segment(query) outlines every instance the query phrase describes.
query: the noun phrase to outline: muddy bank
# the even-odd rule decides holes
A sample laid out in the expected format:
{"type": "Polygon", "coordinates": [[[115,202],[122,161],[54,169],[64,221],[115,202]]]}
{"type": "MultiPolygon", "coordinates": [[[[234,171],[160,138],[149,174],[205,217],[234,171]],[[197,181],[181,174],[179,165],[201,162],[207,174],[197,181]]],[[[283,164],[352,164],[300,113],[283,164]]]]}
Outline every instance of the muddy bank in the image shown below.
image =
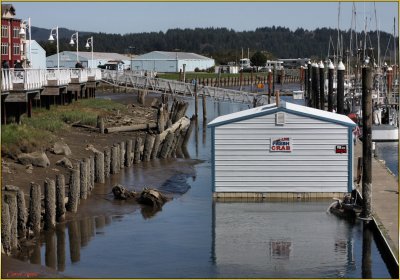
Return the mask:
{"type": "MultiPolygon", "coordinates": [[[[118,173],[107,178],[104,184],[96,183],[93,190],[87,199],[81,199],[77,213],[68,212],[62,225],[74,221],[81,221],[87,217],[116,216],[130,213],[140,210],[144,218],[151,218],[158,212],[131,202],[115,200],[111,192],[112,187],[117,184],[121,184],[132,190],[140,190],[144,187],[161,188],[173,198],[183,194],[189,190],[189,186],[185,181],[188,176],[195,176],[194,166],[199,161],[187,159],[157,159],[147,162],[141,162],[122,169],[118,173]]],[[[64,131],[57,134],[58,139],[67,144],[71,150],[72,155],[68,157],[73,164],[93,154],[89,146],[101,151],[117,142],[121,142],[136,137],[144,137],[144,131],[114,133],[110,134],[102,134],[80,127],[71,127],[68,131],[64,131]]],[[[55,179],[57,174],[63,174],[65,178],[69,177],[70,169],[54,164],[65,156],[49,153],[50,142],[46,153],[50,162],[50,166],[46,168],[34,167],[28,168],[12,159],[3,158],[2,181],[3,186],[8,184],[17,186],[24,191],[28,204],[30,182],[38,183],[42,188],[46,178],[55,179]]],[[[6,265],[2,265],[2,272],[4,277],[13,272],[30,271],[40,271],[44,277],[53,277],[52,271],[44,267],[23,262],[14,261],[11,258],[6,265]]],[[[115,99],[111,95],[103,96],[125,104],[130,104],[134,102],[136,97],[126,94],[118,94],[115,99]]],[[[148,110],[147,121],[154,121],[157,115],[148,107],[138,107],[142,111],[148,110]]],[[[40,237],[29,244],[21,244],[26,248],[25,252],[30,252],[29,248],[40,245],[40,237]]],[[[29,255],[22,253],[19,257],[23,259],[29,259],[29,255]]],[[[43,276],[35,274],[34,278],[43,276]]],[[[10,258],[2,255],[2,259],[10,258]]],[[[152,102],[148,97],[147,102],[152,102]]],[[[14,273],[14,277],[19,276],[14,273]]],[[[20,275],[25,278],[23,274],[20,275]]]]}

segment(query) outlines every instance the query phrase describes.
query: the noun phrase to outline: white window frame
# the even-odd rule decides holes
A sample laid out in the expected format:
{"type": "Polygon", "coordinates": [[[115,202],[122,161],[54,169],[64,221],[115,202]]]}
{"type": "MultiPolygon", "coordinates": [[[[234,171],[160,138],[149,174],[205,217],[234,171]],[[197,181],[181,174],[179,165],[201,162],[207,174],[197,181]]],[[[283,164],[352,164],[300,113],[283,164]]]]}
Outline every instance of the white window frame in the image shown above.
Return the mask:
{"type": "Polygon", "coordinates": [[[14,43],[13,46],[13,55],[19,55],[21,54],[20,45],[19,43],[14,43]]]}
{"type": "Polygon", "coordinates": [[[8,47],[8,43],[1,43],[1,55],[7,55],[9,54],[8,49],[9,45],[8,47]]]}
{"type": "Polygon", "coordinates": [[[8,31],[8,26],[6,25],[2,25],[1,32],[1,37],[3,38],[7,38],[9,37],[8,34],[9,36],[8,31]]]}
{"type": "Polygon", "coordinates": [[[13,38],[19,38],[19,31],[20,29],[19,28],[14,26],[13,29],[13,38]]]}

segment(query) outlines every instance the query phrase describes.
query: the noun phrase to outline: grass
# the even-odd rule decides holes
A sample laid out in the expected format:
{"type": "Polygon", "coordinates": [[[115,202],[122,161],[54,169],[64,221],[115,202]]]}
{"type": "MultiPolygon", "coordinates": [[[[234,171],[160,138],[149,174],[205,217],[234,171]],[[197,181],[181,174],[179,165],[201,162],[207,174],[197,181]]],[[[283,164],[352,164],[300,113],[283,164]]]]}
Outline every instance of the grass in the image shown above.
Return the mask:
{"type": "Polygon", "coordinates": [[[46,146],[56,138],[55,134],[60,131],[69,129],[68,125],[78,121],[82,124],[96,126],[97,122],[97,116],[108,114],[112,111],[117,110],[123,111],[127,109],[124,105],[113,101],[101,99],[84,99],[65,106],[52,106],[50,110],[42,109],[33,109],[33,118],[28,118],[25,114],[21,118],[21,125],[11,124],[1,126],[2,154],[15,155],[22,151],[29,151],[37,147],[46,146]]]}

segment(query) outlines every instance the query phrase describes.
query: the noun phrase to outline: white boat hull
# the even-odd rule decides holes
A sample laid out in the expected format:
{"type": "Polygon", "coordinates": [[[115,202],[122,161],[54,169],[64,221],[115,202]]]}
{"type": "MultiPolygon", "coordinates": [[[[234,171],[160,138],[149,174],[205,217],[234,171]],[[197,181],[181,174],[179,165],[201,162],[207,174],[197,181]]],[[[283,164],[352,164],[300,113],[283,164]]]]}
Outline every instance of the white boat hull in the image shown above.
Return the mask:
{"type": "Polygon", "coordinates": [[[394,141],[398,141],[399,139],[399,132],[398,127],[396,127],[392,125],[373,125],[372,130],[372,141],[377,142],[394,141]]]}

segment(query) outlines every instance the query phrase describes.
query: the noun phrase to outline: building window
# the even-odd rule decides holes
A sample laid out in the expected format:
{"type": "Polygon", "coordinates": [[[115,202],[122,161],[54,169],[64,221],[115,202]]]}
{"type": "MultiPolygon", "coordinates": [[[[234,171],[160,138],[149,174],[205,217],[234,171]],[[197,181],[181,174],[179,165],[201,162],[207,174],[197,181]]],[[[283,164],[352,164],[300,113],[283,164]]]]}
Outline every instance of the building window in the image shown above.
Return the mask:
{"type": "Polygon", "coordinates": [[[20,44],[14,44],[13,47],[13,54],[16,55],[20,55],[20,44]]]}
{"type": "Polygon", "coordinates": [[[19,38],[19,30],[21,30],[17,27],[14,27],[13,30],[13,37],[15,38],[19,38]]]}
{"type": "Polygon", "coordinates": [[[276,120],[275,124],[278,125],[284,125],[285,123],[285,113],[283,112],[278,112],[277,114],[276,112],[276,117],[275,122],[276,120]]]}
{"type": "Polygon", "coordinates": [[[1,46],[1,55],[8,55],[8,43],[2,43],[1,46]]]}
{"type": "Polygon", "coordinates": [[[2,25],[1,37],[6,38],[8,38],[8,26],[4,25],[2,25]]]}

